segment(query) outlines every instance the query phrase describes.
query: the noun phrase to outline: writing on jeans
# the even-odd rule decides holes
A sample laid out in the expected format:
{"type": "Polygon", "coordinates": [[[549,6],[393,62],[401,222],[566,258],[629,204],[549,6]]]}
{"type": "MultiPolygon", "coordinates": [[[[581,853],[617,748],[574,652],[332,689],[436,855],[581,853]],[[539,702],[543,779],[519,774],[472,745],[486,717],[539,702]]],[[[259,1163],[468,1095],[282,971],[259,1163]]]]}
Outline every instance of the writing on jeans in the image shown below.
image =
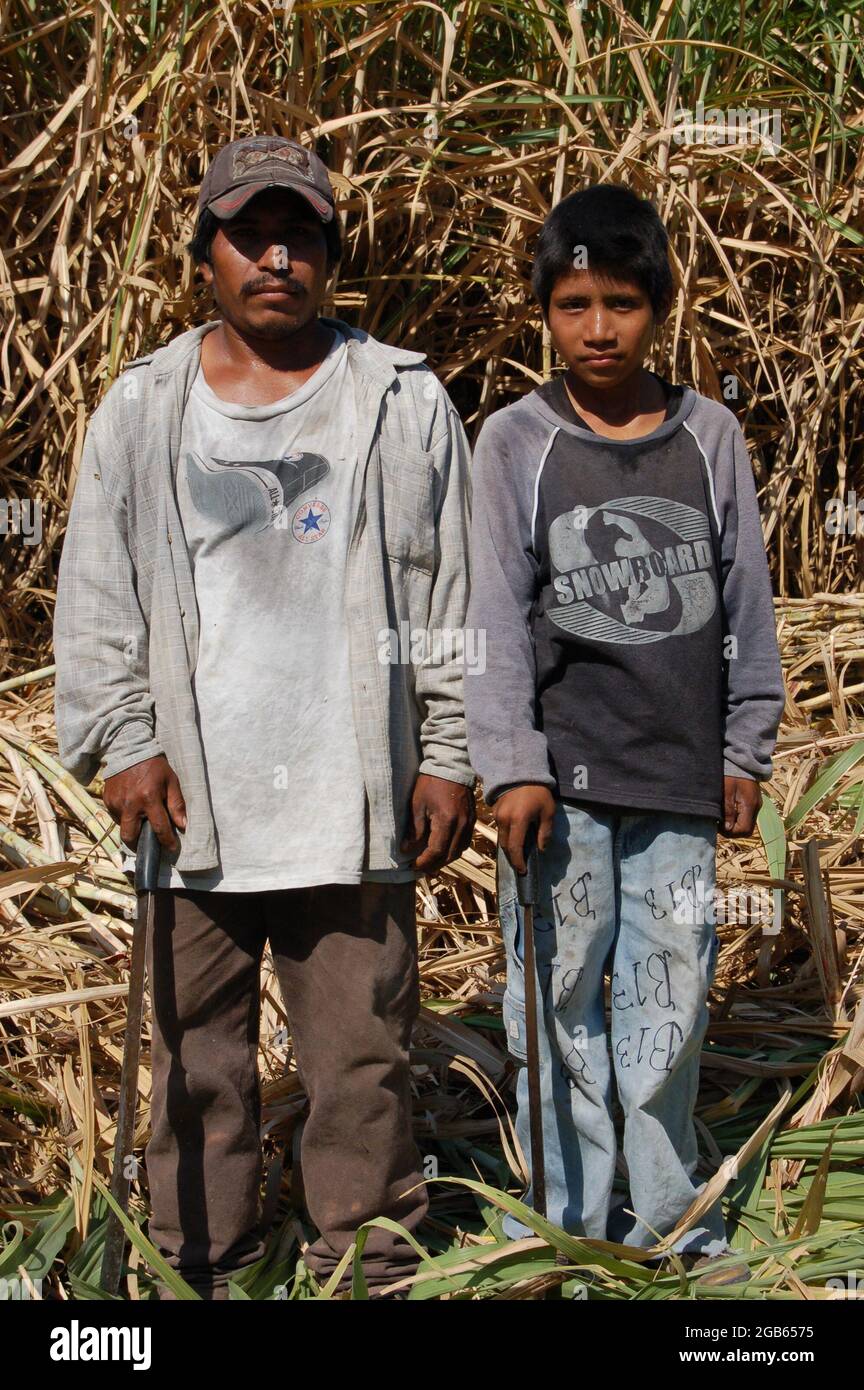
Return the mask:
{"type": "MultiPolygon", "coordinates": [[[[588,886],[592,876],[589,870],[579,877],[568,882],[567,889],[571,901],[573,915],[582,920],[596,920],[596,912],[591,906],[588,886]]],[[[558,925],[563,926],[566,920],[567,913],[562,911],[559,905],[560,891],[552,894],[553,905],[558,925]]]]}
{"type": "Polygon", "coordinates": [[[683,1040],[682,1028],[674,1021],[668,1020],[654,1030],[650,1050],[644,1052],[645,1042],[645,1035],[651,1033],[651,1025],[641,1026],[637,1048],[633,1059],[632,1033],[617,1040],[616,1053],[619,1068],[629,1069],[634,1059],[637,1064],[646,1059],[652,1070],[660,1072],[670,1072],[678,1047],[683,1040]]]}
{"type": "Polygon", "coordinates": [[[695,908],[702,900],[704,905],[704,884],[699,883],[703,870],[701,864],[694,864],[687,869],[677,884],[674,880],[664,886],[669,895],[670,908],[668,913],[661,905],[658,896],[662,899],[662,890],[651,887],[644,893],[644,900],[649,908],[654,920],[662,920],[677,911],[680,915],[682,903],[686,900],[695,908]]]}
{"type": "Polygon", "coordinates": [[[622,1012],[633,1007],[634,1003],[641,1007],[646,1003],[652,991],[657,1007],[674,1010],[678,1008],[673,998],[669,962],[672,953],[669,949],[650,953],[645,961],[636,960],[632,963],[634,1000],[629,997],[627,987],[623,983],[616,991],[616,981],[620,979],[617,971],[612,975],[612,1005],[622,1012]],[[644,977],[640,978],[640,974],[644,969],[644,977]],[[646,983],[645,976],[652,984],[646,983]]]}
{"type": "MultiPolygon", "coordinates": [[[[612,1007],[622,1013],[634,1008],[641,1008],[653,1000],[653,1006],[665,1010],[677,1011],[678,1005],[674,997],[669,962],[673,952],[667,949],[650,953],[644,960],[632,961],[632,983],[623,981],[617,972],[612,975],[612,1007]]],[[[669,1072],[684,1036],[681,1027],[673,1020],[668,1020],[657,1026],[650,1024],[641,1026],[636,1044],[633,1031],[617,1039],[615,1050],[619,1068],[628,1070],[632,1064],[646,1062],[653,1071],[669,1072]],[[649,1047],[647,1035],[651,1035],[649,1047]]]]}

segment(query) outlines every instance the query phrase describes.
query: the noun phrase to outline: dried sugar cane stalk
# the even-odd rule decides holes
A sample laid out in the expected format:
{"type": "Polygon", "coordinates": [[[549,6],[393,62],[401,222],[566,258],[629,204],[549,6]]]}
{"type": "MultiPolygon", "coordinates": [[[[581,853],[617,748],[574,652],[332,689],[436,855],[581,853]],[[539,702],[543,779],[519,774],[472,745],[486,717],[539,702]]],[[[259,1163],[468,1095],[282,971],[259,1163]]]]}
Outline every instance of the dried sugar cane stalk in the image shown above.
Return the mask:
{"type": "Polygon", "coordinates": [[[12,677],[0,682],[0,693],[33,684],[56,674],[56,665],[50,665],[31,672],[12,677]]]}
{"type": "Polygon", "coordinates": [[[829,1013],[832,1017],[839,1017],[842,1011],[841,1000],[842,991],[837,954],[836,937],[834,931],[819,858],[820,840],[810,838],[801,851],[802,868],[804,876],[809,932],[813,945],[818,974],[829,1013]]]}
{"type": "Polygon", "coordinates": [[[117,869],[122,869],[122,853],[119,836],[119,831],[104,806],[100,805],[81,784],[76,781],[60,763],[36,743],[3,724],[0,728],[0,742],[5,740],[24,754],[60,799],[64,801],[97,842],[105,846],[117,869]]]}
{"type": "MultiPolygon", "coordinates": [[[[45,853],[21,837],[4,824],[0,823],[0,852],[16,867],[22,868],[31,867],[46,867],[52,862],[45,853]]],[[[57,888],[50,884],[41,884],[40,891],[54,903],[62,913],[70,912],[72,904],[71,896],[66,890],[57,888]]]]}
{"type": "Polygon", "coordinates": [[[76,886],[75,892],[77,897],[95,901],[104,902],[118,908],[125,914],[134,914],[136,899],[134,893],[123,894],[112,889],[87,882],[79,882],[76,886]]]}
{"type": "Polygon", "coordinates": [[[53,858],[59,861],[64,858],[55,814],[44,786],[32,764],[23,765],[21,753],[0,739],[0,749],[4,754],[22,790],[28,788],[39,825],[44,849],[53,858]]]}
{"type": "MultiPolygon", "coordinates": [[[[63,916],[69,915],[74,909],[87,924],[92,939],[110,954],[127,951],[127,945],[121,940],[81,902],[77,893],[55,888],[49,884],[42,884],[40,892],[49,899],[63,916]]],[[[18,867],[53,867],[52,861],[41,848],[30,843],[0,822],[0,853],[18,867]]],[[[123,906],[125,911],[126,903],[124,899],[123,906]]]]}

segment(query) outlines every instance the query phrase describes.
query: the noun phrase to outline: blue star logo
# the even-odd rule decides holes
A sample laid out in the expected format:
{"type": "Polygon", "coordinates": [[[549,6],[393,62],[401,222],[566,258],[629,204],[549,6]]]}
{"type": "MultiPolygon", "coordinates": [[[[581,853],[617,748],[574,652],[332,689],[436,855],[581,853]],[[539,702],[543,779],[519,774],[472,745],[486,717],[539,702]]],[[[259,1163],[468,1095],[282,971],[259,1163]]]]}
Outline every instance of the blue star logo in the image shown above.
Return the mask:
{"type": "Polygon", "coordinates": [[[311,507],[305,518],[300,518],[304,528],[304,534],[313,529],[320,532],[320,528],[318,524],[319,517],[313,513],[311,507]]]}

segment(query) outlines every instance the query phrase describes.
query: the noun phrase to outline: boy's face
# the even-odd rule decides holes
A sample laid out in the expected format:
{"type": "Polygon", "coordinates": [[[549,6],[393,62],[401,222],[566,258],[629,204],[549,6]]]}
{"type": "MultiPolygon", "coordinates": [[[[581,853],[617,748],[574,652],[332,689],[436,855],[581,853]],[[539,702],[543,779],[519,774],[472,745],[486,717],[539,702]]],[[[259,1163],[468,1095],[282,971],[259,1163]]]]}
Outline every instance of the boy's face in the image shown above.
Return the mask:
{"type": "Polygon", "coordinates": [[[273,187],[256,195],[231,219],[220,224],[211,245],[212,266],[205,263],[200,266],[225,319],[241,332],[264,338],[276,339],[290,336],[315,317],[324,293],[328,276],[326,241],[322,223],[306,200],[289,190],[273,187]]]}
{"type": "Polygon", "coordinates": [[[633,281],[607,278],[583,269],[571,271],[557,279],[550,298],[548,324],[554,345],[576,379],[597,390],[615,387],[640,368],[649,351],[655,325],[667,316],[665,312],[655,316],[647,294],[633,281]]]}

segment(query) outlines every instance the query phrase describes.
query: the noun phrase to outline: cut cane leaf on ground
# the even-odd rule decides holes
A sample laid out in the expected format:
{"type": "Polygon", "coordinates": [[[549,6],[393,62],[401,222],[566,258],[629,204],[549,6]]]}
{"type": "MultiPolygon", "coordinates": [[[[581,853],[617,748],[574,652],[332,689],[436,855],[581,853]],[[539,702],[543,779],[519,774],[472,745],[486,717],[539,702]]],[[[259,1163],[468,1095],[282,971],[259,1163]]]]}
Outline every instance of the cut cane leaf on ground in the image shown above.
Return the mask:
{"type": "Polygon", "coordinates": [[[181,1301],[200,1301],[200,1296],[166,1261],[133,1221],[129,1217],[115,1200],[107,1186],[94,1173],[94,1184],[105,1201],[118,1218],[128,1239],[144,1258],[153,1271],[181,1301]]]}
{"type": "Polygon", "coordinates": [[[800,824],[810,812],[820,805],[832,792],[839,787],[844,778],[864,757],[864,738],[834,756],[786,818],[786,830],[790,831],[800,824]]]}

